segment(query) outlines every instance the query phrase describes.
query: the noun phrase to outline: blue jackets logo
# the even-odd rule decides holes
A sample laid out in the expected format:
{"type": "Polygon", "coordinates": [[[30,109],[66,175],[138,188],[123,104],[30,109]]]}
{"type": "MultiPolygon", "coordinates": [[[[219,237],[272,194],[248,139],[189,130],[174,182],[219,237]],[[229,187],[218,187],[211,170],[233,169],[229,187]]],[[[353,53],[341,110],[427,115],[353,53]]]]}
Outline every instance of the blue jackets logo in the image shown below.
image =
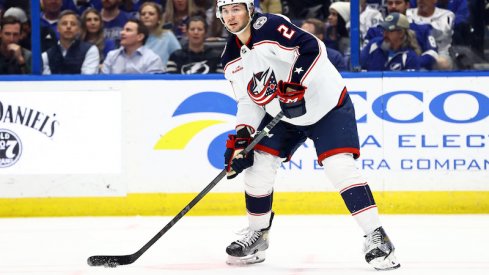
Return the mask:
{"type": "Polygon", "coordinates": [[[263,106],[273,100],[275,96],[275,92],[277,88],[277,81],[274,72],[269,67],[266,71],[257,73],[253,75],[253,76],[248,83],[247,88],[248,93],[251,99],[258,105],[263,106]]]}

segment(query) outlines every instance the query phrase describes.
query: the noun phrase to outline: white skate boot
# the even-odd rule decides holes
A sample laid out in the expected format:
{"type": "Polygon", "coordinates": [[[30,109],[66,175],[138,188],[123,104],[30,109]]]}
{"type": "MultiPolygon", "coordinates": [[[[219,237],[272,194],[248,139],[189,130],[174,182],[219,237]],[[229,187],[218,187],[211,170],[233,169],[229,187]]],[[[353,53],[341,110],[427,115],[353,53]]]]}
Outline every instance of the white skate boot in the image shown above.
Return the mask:
{"type": "Polygon", "coordinates": [[[382,227],[379,227],[369,234],[365,236],[365,243],[364,247],[365,257],[366,261],[371,265],[377,270],[389,270],[399,268],[400,264],[397,260],[394,254],[395,248],[387,235],[382,227]]]}
{"type": "Polygon", "coordinates": [[[274,214],[272,211],[269,227],[258,231],[255,231],[249,228],[244,229],[242,233],[244,236],[243,238],[233,242],[226,248],[226,252],[228,255],[227,264],[232,265],[245,265],[259,263],[265,261],[265,251],[269,245],[269,240],[268,236],[271,225],[273,218],[274,214]]]}

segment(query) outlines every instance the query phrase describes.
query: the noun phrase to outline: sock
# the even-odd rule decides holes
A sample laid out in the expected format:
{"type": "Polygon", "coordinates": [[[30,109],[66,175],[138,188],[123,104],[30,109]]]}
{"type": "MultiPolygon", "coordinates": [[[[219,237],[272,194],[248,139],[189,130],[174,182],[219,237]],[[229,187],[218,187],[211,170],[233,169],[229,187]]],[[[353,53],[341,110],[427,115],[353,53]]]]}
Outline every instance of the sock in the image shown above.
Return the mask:
{"type": "Polygon", "coordinates": [[[273,192],[267,195],[259,196],[251,195],[245,192],[246,204],[248,215],[249,225],[251,229],[256,230],[260,230],[269,227],[273,198],[273,192]]]}
{"type": "Polygon", "coordinates": [[[378,214],[378,210],[374,200],[373,196],[369,187],[367,183],[363,183],[351,185],[347,187],[340,191],[340,193],[346,205],[350,212],[366,235],[377,228],[381,226],[380,220],[378,214]]]}

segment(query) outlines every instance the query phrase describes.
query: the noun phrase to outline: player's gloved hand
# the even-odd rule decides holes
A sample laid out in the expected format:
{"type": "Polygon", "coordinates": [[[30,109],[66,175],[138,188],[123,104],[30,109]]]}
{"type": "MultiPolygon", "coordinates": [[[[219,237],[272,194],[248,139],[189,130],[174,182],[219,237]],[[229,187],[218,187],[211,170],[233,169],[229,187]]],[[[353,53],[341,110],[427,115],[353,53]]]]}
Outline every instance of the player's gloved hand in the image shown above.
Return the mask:
{"type": "Polygon", "coordinates": [[[301,116],[305,114],[306,112],[305,102],[304,95],[306,87],[296,83],[287,82],[279,81],[278,85],[277,94],[277,98],[279,99],[281,108],[287,118],[293,118],[301,116]]]}
{"type": "Polygon", "coordinates": [[[234,178],[245,169],[251,167],[254,161],[254,149],[244,156],[240,152],[242,151],[251,143],[252,139],[249,131],[245,128],[237,131],[237,135],[229,135],[226,144],[226,150],[224,155],[225,161],[225,168],[227,172],[227,179],[232,179],[234,178]]]}

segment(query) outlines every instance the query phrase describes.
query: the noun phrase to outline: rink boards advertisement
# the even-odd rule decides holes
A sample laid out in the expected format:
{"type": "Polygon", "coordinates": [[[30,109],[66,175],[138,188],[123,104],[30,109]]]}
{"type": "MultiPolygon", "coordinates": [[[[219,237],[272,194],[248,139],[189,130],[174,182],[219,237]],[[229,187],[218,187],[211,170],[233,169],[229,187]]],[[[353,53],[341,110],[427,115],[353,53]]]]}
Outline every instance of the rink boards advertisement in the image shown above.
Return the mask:
{"type": "MultiPolygon", "coordinates": [[[[79,196],[106,193],[105,182],[107,178],[120,177],[122,168],[121,163],[122,140],[121,133],[121,108],[122,96],[121,92],[99,87],[93,83],[78,82],[74,85],[68,85],[68,82],[26,82],[22,83],[10,82],[2,82],[0,93],[0,178],[0,197],[22,197],[79,196]]],[[[112,183],[120,185],[111,191],[124,196],[126,187],[117,180],[112,183]]]]}
{"type": "MultiPolygon", "coordinates": [[[[49,81],[1,82],[0,94],[0,198],[124,197],[134,194],[187,194],[198,193],[222,170],[224,146],[228,134],[232,133],[235,125],[236,104],[233,92],[228,82],[222,79],[155,79],[144,80],[49,81]]],[[[462,77],[434,77],[344,78],[355,106],[361,147],[361,157],[356,161],[374,192],[459,191],[489,191],[489,148],[489,77],[466,76],[462,77]]],[[[290,162],[283,163],[278,172],[275,188],[275,192],[318,193],[335,191],[324,175],[325,171],[318,163],[313,143],[309,139],[297,151],[290,162]]],[[[223,180],[212,191],[217,194],[242,193],[242,175],[233,180],[223,180]]]]}
{"type": "MultiPolygon", "coordinates": [[[[487,79],[475,78],[454,79],[448,78],[405,78],[381,79],[372,78],[368,79],[346,79],[356,109],[361,147],[361,157],[357,162],[374,190],[487,190],[489,186],[487,180],[489,164],[487,141],[489,137],[489,107],[487,79]]],[[[154,91],[157,83],[143,83],[141,87],[149,94],[140,98],[147,100],[142,105],[146,114],[141,120],[146,122],[149,128],[138,131],[145,144],[151,144],[153,148],[145,148],[141,155],[143,174],[160,174],[160,180],[155,181],[155,185],[138,186],[138,192],[190,192],[201,188],[223,168],[223,154],[226,137],[233,132],[236,108],[232,93],[226,82],[205,81],[195,82],[170,82],[161,85],[172,92],[170,100],[167,92],[154,91]],[[166,180],[173,184],[165,185],[166,180]]],[[[277,177],[276,191],[331,191],[333,187],[325,180],[323,168],[317,163],[313,144],[309,139],[296,153],[290,162],[282,164],[277,177]]],[[[240,191],[240,178],[216,186],[217,191],[240,191]]]]}

